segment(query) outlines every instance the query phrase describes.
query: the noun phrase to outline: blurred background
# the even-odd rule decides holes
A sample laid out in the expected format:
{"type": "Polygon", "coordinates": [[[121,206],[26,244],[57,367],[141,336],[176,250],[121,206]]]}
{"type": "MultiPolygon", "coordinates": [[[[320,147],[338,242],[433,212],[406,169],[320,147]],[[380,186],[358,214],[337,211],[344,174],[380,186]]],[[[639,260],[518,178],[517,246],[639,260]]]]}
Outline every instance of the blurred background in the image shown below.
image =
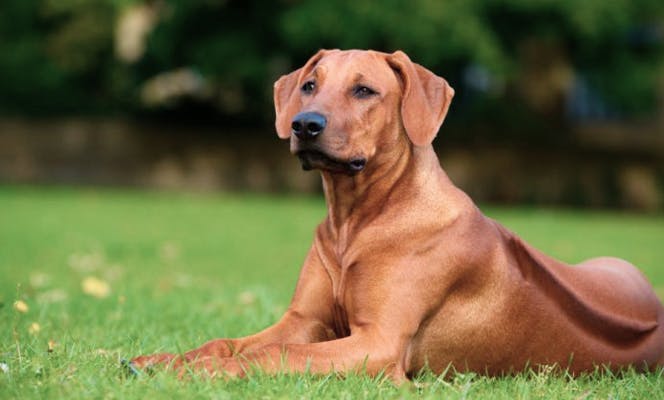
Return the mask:
{"type": "Polygon", "coordinates": [[[320,185],[318,174],[302,172],[285,144],[277,139],[273,126],[272,83],[281,75],[299,67],[320,48],[369,48],[390,52],[401,48],[414,60],[447,79],[457,92],[450,113],[434,145],[453,180],[476,200],[483,202],[624,208],[657,211],[664,209],[664,3],[660,0],[466,0],[354,1],[350,0],[270,1],[224,0],[3,0],[0,4],[0,184],[113,186],[192,191],[317,192],[320,185]]]}

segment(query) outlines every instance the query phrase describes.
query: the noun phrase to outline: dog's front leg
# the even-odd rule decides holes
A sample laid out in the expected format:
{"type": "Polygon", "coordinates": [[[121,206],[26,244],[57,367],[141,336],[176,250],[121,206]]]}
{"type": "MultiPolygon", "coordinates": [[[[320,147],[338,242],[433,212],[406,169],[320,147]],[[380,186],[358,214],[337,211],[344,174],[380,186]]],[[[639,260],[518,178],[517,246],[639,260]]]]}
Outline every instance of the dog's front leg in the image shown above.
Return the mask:
{"type": "Polygon", "coordinates": [[[169,353],[161,353],[136,357],[131,362],[136,368],[142,368],[162,365],[177,369],[184,364],[194,363],[200,359],[220,359],[240,355],[245,352],[274,343],[283,343],[287,342],[298,343],[310,343],[330,339],[327,328],[318,321],[306,318],[293,311],[288,311],[279,322],[263,331],[253,335],[241,338],[212,340],[195,349],[188,351],[181,355],[169,353]]]}
{"type": "Polygon", "coordinates": [[[391,340],[377,329],[366,328],[348,337],[324,342],[301,344],[271,344],[253,352],[234,357],[221,358],[213,357],[202,357],[180,368],[180,376],[190,370],[195,373],[203,372],[211,377],[228,377],[243,376],[253,368],[271,374],[282,372],[289,372],[321,374],[332,373],[365,373],[374,376],[382,372],[398,383],[405,380],[404,358],[406,345],[398,340],[391,340]]]}
{"type": "Polygon", "coordinates": [[[302,344],[334,339],[334,334],[331,328],[332,314],[332,291],[330,279],[323,267],[316,250],[312,247],[306,259],[299,278],[293,298],[288,310],[276,324],[256,334],[241,338],[212,340],[197,348],[180,355],[169,353],[162,353],[137,357],[130,362],[137,368],[142,368],[158,365],[169,365],[173,368],[179,368],[185,364],[195,363],[201,360],[218,360],[255,351],[271,344],[297,343],[302,344]]]}

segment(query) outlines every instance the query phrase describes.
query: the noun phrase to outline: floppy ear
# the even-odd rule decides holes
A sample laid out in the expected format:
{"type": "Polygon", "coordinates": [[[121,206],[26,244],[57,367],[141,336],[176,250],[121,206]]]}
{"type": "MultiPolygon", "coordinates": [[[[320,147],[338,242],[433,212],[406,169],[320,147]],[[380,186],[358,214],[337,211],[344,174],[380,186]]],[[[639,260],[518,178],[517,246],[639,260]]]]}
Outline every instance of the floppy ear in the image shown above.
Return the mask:
{"type": "Polygon", "coordinates": [[[437,76],[425,68],[411,61],[407,55],[401,51],[397,51],[387,57],[387,62],[396,72],[402,82],[401,116],[404,127],[409,138],[417,146],[429,145],[435,137],[448,111],[454,92],[445,79],[437,76]]]}
{"type": "Polygon", "coordinates": [[[326,50],[319,50],[315,55],[308,60],[304,67],[298,69],[286,75],[281,76],[275,83],[273,96],[276,116],[275,125],[278,136],[283,139],[289,138],[291,134],[291,119],[297,111],[299,86],[300,87],[300,79],[311,71],[326,52],[326,50]]]}

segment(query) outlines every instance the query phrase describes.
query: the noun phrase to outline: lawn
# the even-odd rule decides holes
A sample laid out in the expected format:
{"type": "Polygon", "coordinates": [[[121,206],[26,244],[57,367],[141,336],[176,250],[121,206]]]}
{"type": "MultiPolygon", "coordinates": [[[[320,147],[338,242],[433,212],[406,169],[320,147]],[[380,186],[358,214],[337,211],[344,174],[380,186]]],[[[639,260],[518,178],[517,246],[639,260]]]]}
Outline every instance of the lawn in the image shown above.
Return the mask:
{"type": "MultiPolygon", "coordinates": [[[[310,244],[314,227],[326,211],[320,198],[243,195],[203,195],[110,190],[0,187],[0,399],[59,398],[253,398],[550,398],[573,399],[598,398],[664,398],[664,378],[661,373],[644,374],[627,373],[619,377],[598,373],[576,379],[543,372],[493,379],[463,373],[445,381],[429,374],[418,378],[416,383],[397,387],[381,378],[286,375],[273,377],[260,375],[234,381],[178,380],[169,374],[158,373],[153,377],[126,378],[119,364],[120,358],[163,350],[186,350],[214,337],[244,335],[261,329],[277,319],[288,304],[301,262],[310,244]]],[[[661,299],[664,295],[664,216],[609,212],[487,207],[484,211],[545,252],[572,263],[596,255],[613,255],[628,259],[640,267],[655,286],[661,299]]]]}

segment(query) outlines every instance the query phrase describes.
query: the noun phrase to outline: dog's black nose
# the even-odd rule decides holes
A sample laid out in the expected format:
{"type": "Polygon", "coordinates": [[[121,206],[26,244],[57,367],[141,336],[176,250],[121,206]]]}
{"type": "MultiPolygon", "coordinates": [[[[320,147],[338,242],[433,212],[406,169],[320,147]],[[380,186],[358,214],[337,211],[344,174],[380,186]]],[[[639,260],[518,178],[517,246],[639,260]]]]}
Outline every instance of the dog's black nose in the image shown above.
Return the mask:
{"type": "Polygon", "coordinates": [[[326,118],[321,114],[314,112],[304,112],[296,115],[293,120],[291,126],[293,134],[301,140],[305,140],[312,139],[322,133],[326,126],[326,118]]]}

